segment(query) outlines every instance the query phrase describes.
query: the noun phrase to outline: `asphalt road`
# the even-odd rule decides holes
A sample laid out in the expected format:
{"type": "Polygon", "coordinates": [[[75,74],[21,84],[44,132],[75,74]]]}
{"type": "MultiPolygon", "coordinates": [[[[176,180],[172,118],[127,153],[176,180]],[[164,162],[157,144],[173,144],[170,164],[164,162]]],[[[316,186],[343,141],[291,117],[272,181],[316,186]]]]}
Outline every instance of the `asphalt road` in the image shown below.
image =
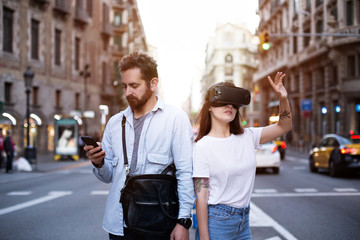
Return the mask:
{"type": "MultiPolygon", "coordinates": [[[[331,178],[326,172],[313,174],[309,172],[307,162],[304,156],[288,153],[281,166],[279,175],[274,175],[270,172],[257,172],[251,206],[250,223],[254,239],[269,239],[273,240],[286,239],[358,239],[360,235],[359,225],[360,221],[360,177],[356,176],[344,178],[331,178]]],[[[15,178],[11,181],[2,181],[0,176],[0,221],[1,229],[0,238],[4,240],[47,239],[57,240],[86,239],[91,240],[108,239],[107,233],[102,229],[102,221],[107,193],[110,185],[99,182],[92,174],[90,165],[76,168],[44,173],[29,173],[21,178],[15,178]]],[[[190,230],[190,239],[194,239],[194,229],[190,230]]]]}

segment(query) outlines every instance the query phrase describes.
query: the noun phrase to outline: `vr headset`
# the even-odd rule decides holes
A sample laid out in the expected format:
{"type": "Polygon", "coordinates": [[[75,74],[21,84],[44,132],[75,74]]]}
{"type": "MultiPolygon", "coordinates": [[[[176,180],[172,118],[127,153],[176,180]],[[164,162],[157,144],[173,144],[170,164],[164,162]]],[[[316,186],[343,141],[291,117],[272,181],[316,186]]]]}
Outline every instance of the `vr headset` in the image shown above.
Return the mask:
{"type": "Polygon", "coordinates": [[[238,108],[249,104],[251,100],[251,95],[249,90],[242,88],[229,86],[219,85],[210,90],[209,95],[210,103],[214,106],[218,106],[230,104],[235,106],[238,108]]]}

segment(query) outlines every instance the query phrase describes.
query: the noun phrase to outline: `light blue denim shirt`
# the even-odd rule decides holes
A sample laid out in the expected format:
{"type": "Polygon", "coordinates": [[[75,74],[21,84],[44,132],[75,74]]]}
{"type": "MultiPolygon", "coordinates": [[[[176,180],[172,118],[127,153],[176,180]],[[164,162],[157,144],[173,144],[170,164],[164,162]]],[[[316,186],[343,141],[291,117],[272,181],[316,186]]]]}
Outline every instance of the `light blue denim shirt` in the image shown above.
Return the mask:
{"type": "MultiPolygon", "coordinates": [[[[192,178],[192,158],[193,134],[188,116],[181,110],[169,105],[164,104],[159,97],[157,103],[151,112],[146,117],[139,141],[138,158],[135,174],[150,174],[159,173],[169,165],[174,162],[176,166],[176,175],[178,182],[178,191],[180,206],[178,218],[186,218],[190,217],[194,202],[194,192],[192,178]]],[[[99,169],[94,167],[93,172],[98,179],[106,183],[112,183],[107,200],[103,223],[104,230],[115,235],[123,235],[123,226],[124,226],[122,205],[119,202],[120,196],[120,192],[123,187],[126,176],[124,166],[122,140],[122,126],[121,122],[124,114],[126,118],[126,144],[128,161],[130,167],[133,149],[134,137],[133,118],[133,114],[130,107],[112,117],[107,124],[102,141],[102,147],[106,154],[104,165],[99,169]]]]}

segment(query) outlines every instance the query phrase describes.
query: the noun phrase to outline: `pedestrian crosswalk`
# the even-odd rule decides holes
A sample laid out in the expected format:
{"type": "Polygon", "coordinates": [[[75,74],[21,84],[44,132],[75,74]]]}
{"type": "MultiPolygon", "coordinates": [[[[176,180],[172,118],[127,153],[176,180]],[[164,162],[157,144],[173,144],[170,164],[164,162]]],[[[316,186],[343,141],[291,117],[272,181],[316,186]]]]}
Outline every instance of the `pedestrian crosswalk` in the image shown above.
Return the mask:
{"type": "MultiPolygon", "coordinates": [[[[280,192],[279,190],[272,188],[265,188],[263,189],[259,188],[255,188],[253,191],[252,197],[267,197],[272,196],[283,197],[294,196],[292,197],[301,196],[327,196],[325,195],[332,196],[360,196],[360,190],[355,188],[350,187],[346,187],[340,188],[332,188],[332,191],[321,191],[315,188],[295,188],[291,191],[284,192],[280,192]]],[[[4,194],[10,197],[21,196],[28,196],[35,193],[31,191],[12,191],[4,194]]],[[[110,190],[94,190],[89,192],[89,195],[96,196],[107,196],[110,190]]],[[[69,194],[74,194],[73,190],[66,193],[69,194]]]]}

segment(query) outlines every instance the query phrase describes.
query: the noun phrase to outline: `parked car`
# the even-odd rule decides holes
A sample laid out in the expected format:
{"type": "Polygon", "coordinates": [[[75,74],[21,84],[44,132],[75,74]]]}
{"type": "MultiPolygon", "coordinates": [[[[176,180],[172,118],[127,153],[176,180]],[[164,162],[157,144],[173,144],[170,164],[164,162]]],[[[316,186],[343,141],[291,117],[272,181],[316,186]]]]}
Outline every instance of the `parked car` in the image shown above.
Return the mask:
{"type": "Polygon", "coordinates": [[[278,146],[278,150],[280,153],[281,160],[284,160],[285,156],[286,149],[287,145],[286,147],[286,142],[282,140],[280,139],[282,138],[278,138],[273,142],[278,146]]]}
{"type": "Polygon", "coordinates": [[[271,141],[262,145],[260,149],[256,151],[256,152],[257,169],[264,169],[271,168],[274,174],[279,174],[280,162],[281,162],[280,158],[280,154],[278,150],[278,146],[273,142],[275,141],[271,141]]]}
{"type": "Polygon", "coordinates": [[[327,169],[329,172],[330,176],[335,177],[347,172],[351,170],[355,171],[360,169],[360,143],[355,143],[350,137],[349,139],[335,134],[326,134],[321,140],[319,145],[314,145],[310,152],[309,161],[309,167],[311,172],[317,172],[318,168],[327,169]]]}

